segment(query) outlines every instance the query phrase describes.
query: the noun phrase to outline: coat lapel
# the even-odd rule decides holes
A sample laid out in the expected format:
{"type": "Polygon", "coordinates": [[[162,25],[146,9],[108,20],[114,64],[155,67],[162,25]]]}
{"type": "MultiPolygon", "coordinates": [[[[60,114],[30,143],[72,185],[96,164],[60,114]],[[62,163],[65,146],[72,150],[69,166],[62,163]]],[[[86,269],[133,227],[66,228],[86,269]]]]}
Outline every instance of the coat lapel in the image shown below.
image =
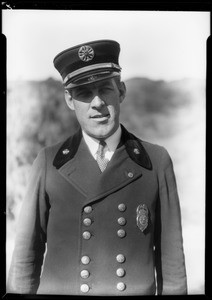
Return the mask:
{"type": "Polygon", "coordinates": [[[70,160],[69,160],[58,170],[61,175],[72,184],[86,197],[88,196],[88,195],[92,190],[95,183],[95,178],[98,178],[101,174],[101,172],[96,162],[90,153],[88,148],[83,139],[82,139],[77,152],[75,156],[70,160]]]}
{"type": "Polygon", "coordinates": [[[114,155],[113,155],[112,159],[105,170],[101,175],[96,178],[96,183],[93,187],[88,196],[84,204],[87,204],[96,201],[109,195],[110,194],[115,192],[120,189],[129,184],[133,181],[142,176],[142,168],[133,161],[131,159],[126,151],[125,146],[123,145],[115,151],[114,155]]]}
{"type": "Polygon", "coordinates": [[[151,169],[151,162],[143,147],[134,136],[129,134],[122,125],[122,136],[121,141],[105,171],[102,173],[84,141],[80,132],[65,142],[55,157],[54,164],[62,176],[69,182],[81,193],[85,196],[84,204],[87,204],[91,202],[96,201],[121,188],[133,181],[142,176],[142,167],[149,169],[151,169]]]}

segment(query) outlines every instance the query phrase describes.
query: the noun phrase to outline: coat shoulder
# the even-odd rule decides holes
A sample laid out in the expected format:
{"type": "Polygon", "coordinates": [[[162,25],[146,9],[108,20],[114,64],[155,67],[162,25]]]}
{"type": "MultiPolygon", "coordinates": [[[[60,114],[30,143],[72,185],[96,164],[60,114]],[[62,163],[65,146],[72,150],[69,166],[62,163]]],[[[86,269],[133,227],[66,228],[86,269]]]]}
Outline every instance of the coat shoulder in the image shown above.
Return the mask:
{"type": "Polygon", "coordinates": [[[62,145],[66,143],[70,138],[69,136],[69,138],[54,144],[49,146],[43,147],[38,154],[38,157],[43,155],[43,157],[44,155],[46,160],[52,163],[52,162],[54,159],[59,150],[60,148],[61,150],[62,145]]]}
{"type": "Polygon", "coordinates": [[[140,141],[141,143],[148,154],[151,160],[153,165],[158,165],[158,166],[162,164],[168,164],[171,162],[171,158],[168,151],[167,150],[164,146],[141,140],[140,141]]]}
{"type": "Polygon", "coordinates": [[[139,140],[145,149],[149,154],[155,154],[160,155],[166,153],[167,151],[165,147],[161,145],[156,144],[146,141],[139,139],[139,140]]]}
{"type": "Polygon", "coordinates": [[[46,154],[49,156],[53,156],[53,158],[64,143],[65,143],[67,139],[62,141],[61,141],[50,146],[47,146],[42,149],[46,152],[46,154]]]}

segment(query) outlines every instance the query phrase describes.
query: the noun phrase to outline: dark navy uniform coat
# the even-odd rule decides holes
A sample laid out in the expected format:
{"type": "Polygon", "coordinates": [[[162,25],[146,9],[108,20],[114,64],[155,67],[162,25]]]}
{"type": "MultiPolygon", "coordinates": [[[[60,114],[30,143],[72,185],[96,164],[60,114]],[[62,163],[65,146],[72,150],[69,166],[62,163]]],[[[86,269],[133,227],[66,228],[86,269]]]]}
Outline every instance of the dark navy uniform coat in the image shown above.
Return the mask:
{"type": "Polygon", "coordinates": [[[102,173],[84,141],[80,130],[65,142],[41,150],[33,165],[27,193],[22,209],[14,253],[8,279],[8,291],[18,293],[59,294],[64,295],[118,295],[181,294],[187,294],[187,289],[181,225],[180,208],[172,162],[168,153],[163,147],[144,142],[140,140],[130,133],[122,126],[122,134],[121,141],[105,171],[102,173]],[[138,208],[144,206],[145,208],[139,216],[138,208]]]}

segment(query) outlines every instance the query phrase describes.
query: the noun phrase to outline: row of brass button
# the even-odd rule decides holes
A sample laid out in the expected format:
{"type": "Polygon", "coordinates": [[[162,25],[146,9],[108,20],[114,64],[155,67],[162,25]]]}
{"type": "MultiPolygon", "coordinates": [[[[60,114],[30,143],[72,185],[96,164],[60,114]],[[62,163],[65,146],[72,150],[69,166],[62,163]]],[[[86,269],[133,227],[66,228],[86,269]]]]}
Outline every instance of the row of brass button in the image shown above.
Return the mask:
{"type": "MultiPolygon", "coordinates": [[[[118,210],[122,212],[124,212],[126,209],[126,205],[123,203],[122,203],[118,205],[118,210]]],[[[87,214],[91,213],[93,209],[92,208],[91,206],[88,206],[84,207],[84,212],[87,214]]]]}
{"type": "MultiPolygon", "coordinates": [[[[83,269],[80,274],[81,278],[86,279],[90,276],[90,272],[88,270],[84,269],[83,269]]],[[[81,261],[83,265],[88,265],[90,262],[90,257],[86,255],[81,257],[81,261]]],[[[124,277],[126,272],[123,268],[118,268],[116,271],[116,275],[119,277],[124,277]]],[[[86,293],[90,290],[90,288],[88,284],[82,284],[80,288],[81,292],[86,293]]],[[[118,254],[116,257],[117,262],[121,263],[125,262],[126,257],[122,254],[118,254]]],[[[118,282],[116,288],[120,291],[121,291],[125,290],[126,286],[123,282],[118,282]]],[[[90,218],[86,218],[83,220],[83,224],[88,227],[92,224],[92,220],[90,218]]],[[[126,236],[126,234],[125,230],[121,229],[117,230],[117,235],[122,238],[126,236]]],[[[88,240],[89,239],[91,238],[91,233],[88,231],[84,231],[82,235],[84,239],[88,240]]],[[[126,225],[126,220],[123,216],[118,219],[118,224],[122,226],[126,225]]],[[[118,205],[118,210],[123,213],[126,209],[126,205],[122,203],[118,205]]],[[[92,207],[87,205],[84,209],[84,213],[88,214],[92,212],[92,207]]]]}
{"type": "MultiPolygon", "coordinates": [[[[90,289],[89,285],[87,284],[82,284],[80,287],[81,292],[83,293],[87,293],[90,289]]],[[[118,282],[116,287],[118,287],[116,288],[120,291],[124,291],[126,288],[126,284],[122,282],[118,282]]]]}
{"type": "MultiPolygon", "coordinates": [[[[82,255],[81,262],[83,265],[86,265],[90,263],[90,257],[86,255],[84,255],[83,257],[82,255]]],[[[126,259],[124,255],[122,254],[118,254],[116,257],[116,261],[120,263],[124,263],[126,259]]]]}
{"type": "MultiPolygon", "coordinates": [[[[82,235],[83,239],[88,240],[90,239],[92,235],[91,234],[89,231],[84,231],[82,235]]],[[[117,235],[121,238],[125,237],[126,235],[126,231],[122,229],[120,229],[117,231],[117,235]]]]}
{"type": "MultiPolygon", "coordinates": [[[[91,237],[91,233],[88,231],[84,231],[82,235],[83,237],[83,239],[89,240],[91,237]]],[[[117,232],[117,235],[121,238],[125,237],[126,235],[126,234],[125,230],[121,229],[120,228],[117,232]]],[[[92,220],[90,218],[86,218],[83,220],[83,224],[88,227],[92,224],[92,220]]],[[[118,224],[122,226],[124,226],[126,223],[126,219],[124,217],[120,217],[118,220],[118,224]]],[[[126,209],[126,205],[122,203],[118,205],[118,208],[120,212],[124,212],[126,209]]],[[[84,208],[84,212],[87,214],[91,213],[92,212],[92,208],[91,206],[87,206],[84,208]]]]}
{"type": "MultiPolygon", "coordinates": [[[[126,272],[125,271],[123,268],[118,268],[116,271],[116,275],[119,277],[124,277],[126,272]]],[[[117,262],[122,263],[124,263],[126,259],[124,255],[122,254],[118,254],[116,258],[117,262]]],[[[117,286],[116,286],[119,291],[124,291],[126,288],[126,284],[122,282],[117,283],[117,286]]],[[[117,232],[117,233],[120,238],[124,238],[126,235],[126,231],[123,229],[119,229],[117,232]]],[[[120,217],[119,219],[118,217],[118,224],[121,226],[125,226],[126,224],[126,220],[124,217],[120,217]]],[[[121,203],[123,204],[119,204],[118,207],[119,211],[123,213],[126,209],[127,208],[125,204],[121,203]]]]}
{"type": "MultiPolygon", "coordinates": [[[[90,272],[88,271],[89,270],[83,269],[80,274],[81,278],[86,279],[90,276],[90,272]]],[[[118,268],[116,271],[116,275],[119,277],[123,277],[125,276],[126,272],[123,268],[118,268]]],[[[122,254],[118,254],[116,257],[117,262],[120,263],[124,263],[126,259],[124,255],[122,254]]],[[[120,291],[124,291],[126,288],[126,284],[122,282],[118,282],[116,288],[120,291]]],[[[87,265],[90,263],[90,257],[88,256],[82,256],[81,260],[82,264],[87,265]]],[[[90,287],[87,285],[89,284],[82,284],[80,288],[81,290],[81,292],[86,293],[90,290],[90,287]]]]}
{"type": "MultiPolygon", "coordinates": [[[[123,203],[122,203],[118,205],[118,210],[122,212],[126,210],[126,205],[123,203]]],[[[86,214],[91,213],[93,209],[92,208],[91,206],[86,206],[85,208],[84,206],[84,211],[86,214]]]]}
{"type": "MultiPolygon", "coordinates": [[[[80,275],[82,279],[86,279],[90,276],[90,272],[88,270],[84,269],[80,272],[80,275]]],[[[90,257],[86,255],[85,255],[81,257],[81,263],[84,265],[88,265],[90,262],[90,257]]],[[[82,293],[87,293],[90,289],[89,285],[87,284],[81,284],[80,289],[82,293]]],[[[86,217],[83,221],[83,224],[87,227],[88,227],[92,224],[92,220],[90,218],[86,217]]],[[[91,233],[88,231],[84,231],[82,234],[83,239],[87,240],[91,238],[91,233]]],[[[93,210],[91,206],[86,206],[84,209],[84,213],[86,214],[90,214],[92,211],[93,210]]]]}
{"type": "MultiPolygon", "coordinates": [[[[90,272],[88,270],[84,269],[83,269],[80,274],[81,278],[86,279],[90,276],[90,272]]],[[[123,268],[118,268],[116,271],[116,275],[119,277],[124,277],[126,272],[125,271],[123,268]]]]}

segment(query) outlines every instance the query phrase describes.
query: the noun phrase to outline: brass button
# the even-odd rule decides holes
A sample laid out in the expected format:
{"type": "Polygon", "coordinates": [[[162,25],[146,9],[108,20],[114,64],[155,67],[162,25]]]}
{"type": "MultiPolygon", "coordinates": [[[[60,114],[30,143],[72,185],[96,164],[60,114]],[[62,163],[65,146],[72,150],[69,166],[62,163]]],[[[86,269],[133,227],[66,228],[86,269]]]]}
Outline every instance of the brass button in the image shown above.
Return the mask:
{"type": "Polygon", "coordinates": [[[125,270],[122,268],[118,268],[116,271],[116,275],[119,277],[123,277],[125,274],[125,270]]]}
{"type": "Polygon", "coordinates": [[[84,239],[89,240],[91,237],[91,233],[88,231],[84,231],[82,235],[84,239]]]}
{"type": "Polygon", "coordinates": [[[82,264],[86,265],[89,264],[90,260],[90,257],[88,256],[82,256],[81,260],[82,264]]]}
{"type": "Polygon", "coordinates": [[[118,210],[122,212],[124,212],[126,209],[126,205],[122,203],[118,205],[118,210]]]}
{"type": "Polygon", "coordinates": [[[117,231],[117,235],[121,238],[125,237],[126,235],[126,234],[125,230],[121,229],[117,231]]]}
{"type": "Polygon", "coordinates": [[[126,219],[124,217],[120,217],[118,220],[118,224],[122,226],[124,226],[126,223],[126,219]]]}
{"type": "Polygon", "coordinates": [[[132,172],[128,172],[127,176],[130,178],[133,178],[134,174],[132,172]]]}
{"type": "Polygon", "coordinates": [[[126,285],[122,282],[118,282],[120,283],[117,283],[117,289],[120,291],[124,291],[126,289],[126,285]]]}
{"type": "Polygon", "coordinates": [[[92,222],[90,218],[86,218],[83,220],[83,224],[86,226],[90,226],[92,222]]]}
{"type": "Polygon", "coordinates": [[[81,292],[86,293],[88,292],[90,288],[89,287],[87,284],[82,284],[80,288],[81,292]]]}
{"type": "Polygon", "coordinates": [[[117,262],[122,263],[125,261],[125,256],[122,254],[118,254],[116,257],[117,262]]]}
{"type": "Polygon", "coordinates": [[[87,206],[84,208],[84,212],[87,214],[92,212],[92,207],[91,206],[87,206]]]}
{"type": "Polygon", "coordinates": [[[80,274],[81,276],[81,278],[86,279],[90,276],[90,274],[88,270],[82,270],[80,274]]]}

